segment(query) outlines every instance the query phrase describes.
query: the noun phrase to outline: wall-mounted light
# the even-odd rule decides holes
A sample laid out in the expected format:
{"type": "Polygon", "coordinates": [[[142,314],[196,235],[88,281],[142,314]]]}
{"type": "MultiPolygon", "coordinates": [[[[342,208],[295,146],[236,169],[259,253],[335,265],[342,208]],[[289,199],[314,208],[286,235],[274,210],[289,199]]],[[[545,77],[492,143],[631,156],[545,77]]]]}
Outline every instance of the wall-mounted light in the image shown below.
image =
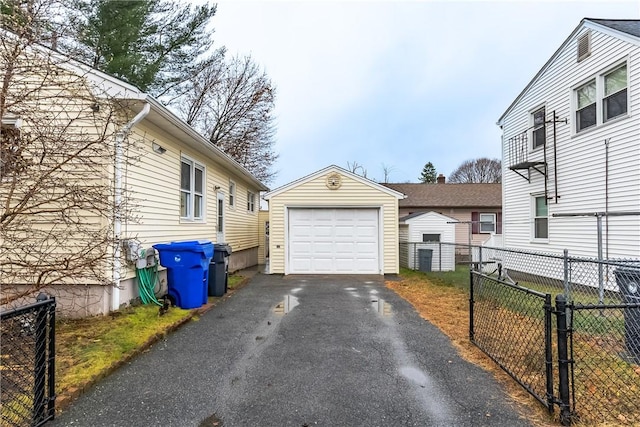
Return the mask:
{"type": "Polygon", "coordinates": [[[217,191],[221,189],[221,187],[216,185],[215,187],[214,185],[214,191],[217,191]]]}
{"type": "Polygon", "coordinates": [[[93,103],[91,106],[92,111],[95,113],[99,112],[100,108],[100,105],[97,103],[93,103]]]}
{"type": "Polygon", "coordinates": [[[159,154],[163,154],[167,151],[165,148],[154,142],[153,144],[152,142],[152,150],[157,153],[159,154]]]}

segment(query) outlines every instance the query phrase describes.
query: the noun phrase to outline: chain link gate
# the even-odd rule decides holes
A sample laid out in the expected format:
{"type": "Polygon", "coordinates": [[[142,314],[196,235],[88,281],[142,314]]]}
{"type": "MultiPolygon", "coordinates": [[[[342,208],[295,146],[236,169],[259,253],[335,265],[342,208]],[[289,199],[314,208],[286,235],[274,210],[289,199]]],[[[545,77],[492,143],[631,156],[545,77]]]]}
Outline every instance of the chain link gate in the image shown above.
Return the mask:
{"type": "Polygon", "coordinates": [[[1,362],[0,391],[0,400],[2,404],[0,411],[0,421],[3,426],[20,427],[24,426],[37,427],[54,418],[55,392],[55,298],[49,298],[41,294],[36,303],[0,313],[1,346],[0,351],[1,362]]]}

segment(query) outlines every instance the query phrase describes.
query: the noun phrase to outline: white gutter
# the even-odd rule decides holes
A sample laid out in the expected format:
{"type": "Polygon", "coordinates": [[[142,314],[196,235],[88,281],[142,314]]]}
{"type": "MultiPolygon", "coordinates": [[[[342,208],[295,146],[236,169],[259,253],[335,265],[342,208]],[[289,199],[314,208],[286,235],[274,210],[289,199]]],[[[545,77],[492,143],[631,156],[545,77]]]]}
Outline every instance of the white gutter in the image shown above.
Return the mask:
{"type": "Polygon", "coordinates": [[[111,310],[118,310],[120,305],[121,257],[121,237],[122,227],[121,208],[123,188],[122,181],[123,168],[124,140],[131,131],[131,129],[141,121],[150,111],[151,106],[149,102],[146,102],[142,110],[115,135],[115,154],[114,177],[114,246],[113,279],[113,289],[111,301],[111,310]]]}

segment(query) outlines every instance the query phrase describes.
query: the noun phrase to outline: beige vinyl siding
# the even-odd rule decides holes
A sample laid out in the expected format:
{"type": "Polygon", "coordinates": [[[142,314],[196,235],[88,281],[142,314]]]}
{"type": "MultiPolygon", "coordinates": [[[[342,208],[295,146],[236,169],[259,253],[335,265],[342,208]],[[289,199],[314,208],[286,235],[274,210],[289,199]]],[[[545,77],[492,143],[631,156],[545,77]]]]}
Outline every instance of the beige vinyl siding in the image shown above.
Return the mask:
{"type": "Polygon", "coordinates": [[[398,205],[396,197],[343,174],[341,187],[336,190],[329,190],[326,185],[326,176],[331,172],[302,183],[273,196],[269,201],[270,237],[270,273],[285,273],[285,228],[287,223],[286,208],[305,207],[331,207],[338,208],[361,207],[380,208],[382,213],[382,244],[383,274],[395,274],[399,273],[398,254],[398,205]]]}
{"type": "MultiPolygon", "coordinates": [[[[640,104],[640,47],[592,28],[592,52],[590,57],[580,62],[576,63],[576,40],[587,30],[583,27],[562,50],[503,119],[503,186],[504,222],[503,229],[505,246],[559,253],[566,248],[572,255],[597,256],[597,235],[596,218],[553,218],[552,213],[603,212],[605,208],[605,140],[609,139],[609,212],[638,211],[640,204],[640,121],[637,115],[640,104]],[[507,168],[510,164],[508,140],[529,127],[529,114],[532,108],[545,104],[548,116],[555,110],[560,119],[568,119],[568,124],[560,123],[556,124],[557,140],[557,166],[553,160],[553,141],[552,124],[547,124],[547,161],[549,165],[548,187],[549,191],[549,238],[546,242],[532,240],[532,194],[544,194],[544,176],[532,170],[530,183],[507,168]],[[572,106],[574,89],[592,78],[598,79],[601,74],[625,59],[627,64],[629,102],[627,115],[576,134],[574,130],[575,112],[572,106]],[[559,199],[556,204],[554,190],[556,172],[559,199]]],[[[640,216],[609,217],[608,257],[640,257],[640,216]]],[[[542,150],[537,150],[530,160],[542,160],[542,150]]]]}
{"type": "MultiPolygon", "coordinates": [[[[135,134],[130,138],[136,138],[140,147],[139,160],[127,168],[125,182],[139,220],[123,225],[123,238],[134,238],[140,241],[143,247],[149,247],[154,244],[180,240],[206,240],[217,242],[217,192],[224,193],[225,225],[225,243],[230,244],[234,252],[240,251],[258,246],[258,212],[246,212],[246,193],[249,188],[258,195],[259,191],[247,183],[239,176],[234,175],[218,163],[199,153],[189,149],[184,149],[180,142],[146,122],[135,128],[135,134]],[[205,167],[204,204],[203,220],[188,220],[180,218],[180,175],[181,159],[183,155],[205,167]],[[236,208],[230,208],[228,199],[230,177],[236,184],[236,208]],[[155,153],[151,148],[153,141],[167,150],[162,154],[155,153]]],[[[128,275],[132,276],[134,270],[130,270],[128,275]]]]}

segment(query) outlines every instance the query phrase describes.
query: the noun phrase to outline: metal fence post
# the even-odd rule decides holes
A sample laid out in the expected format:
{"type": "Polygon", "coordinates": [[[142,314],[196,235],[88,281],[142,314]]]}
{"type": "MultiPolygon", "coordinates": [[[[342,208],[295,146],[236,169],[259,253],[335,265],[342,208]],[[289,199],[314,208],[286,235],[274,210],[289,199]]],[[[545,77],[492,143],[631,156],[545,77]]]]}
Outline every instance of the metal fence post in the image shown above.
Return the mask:
{"type": "Polygon", "coordinates": [[[470,281],[469,286],[470,290],[469,303],[469,311],[470,315],[469,324],[469,333],[470,341],[474,343],[474,290],[473,275],[473,271],[471,268],[469,271],[469,279],[470,281]]]}
{"type": "Polygon", "coordinates": [[[571,424],[571,418],[569,396],[569,369],[568,348],[568,333],[566,312],[567,308],[567,303],[564,295],[556,295],[556,302],[557,330],[558,352],[559,384],[559,393],[560,419],[561,424],[566,426],[571,424]]]}
{"type": "Polygon", "coordinates": [[[603,252],[602,248],[603,244],[602,239],[602,215],[598,213],[597,217],[597,228],[598,250],[598,262],[599,296],[599,304],[603,305],[604,301],[604,294],[603,271],[603,252]]]}
{"type": "Polygon", "coordinates": [[[442,272],[442,243],[440,242],[438,242],[439,248],[439,271],[442,272]]]}
{"type": "MultiPolygon", "coordinates": [[[[46,369],[46,355],[48,346],[46,341],[47,331],[47,313],[48,309],[46,305],[40,305],[36,314],[35,333],[35,346],[34,351],[35,359],[33,400],[33,421],[36,423],[44,419],[45,401],[46,369]]],[[[49,298],[43,293],[40,293],[37,297],[37,301],[45,301],[49,298]]]]}
{"type": "Polygon", "coordinates": [[[570,301],[571,299],[570,291],[569,276],[569,270],[570,266],[569,261],[568,249],[564,249],[563,253],[564,271],[564,293],[566,298],[570,301]]]}
{"type": "Polygon", "coordinates": [[[47,415],[52,419],[55,417],[55,398],[56,400],[55,385],[55,325],[56,315],[55,317],[56,304],[55,297],[50,297],[52,303],[48,306],[49,322],[48,326],[49,338],[48,352],[49,356],[47,370],[48,368],[48,396],[47,415]]]}
{"type": "Polygon", "coordinates": [[[552,304],[551,294],[546,294],[544,307],[545,315],[545,354],[546,376],[546,388],[547,406],[551,414],[553,412],[554,404],[554,392],[553,373],[552,329],[552,313],[553,309],[552,304]]]}

